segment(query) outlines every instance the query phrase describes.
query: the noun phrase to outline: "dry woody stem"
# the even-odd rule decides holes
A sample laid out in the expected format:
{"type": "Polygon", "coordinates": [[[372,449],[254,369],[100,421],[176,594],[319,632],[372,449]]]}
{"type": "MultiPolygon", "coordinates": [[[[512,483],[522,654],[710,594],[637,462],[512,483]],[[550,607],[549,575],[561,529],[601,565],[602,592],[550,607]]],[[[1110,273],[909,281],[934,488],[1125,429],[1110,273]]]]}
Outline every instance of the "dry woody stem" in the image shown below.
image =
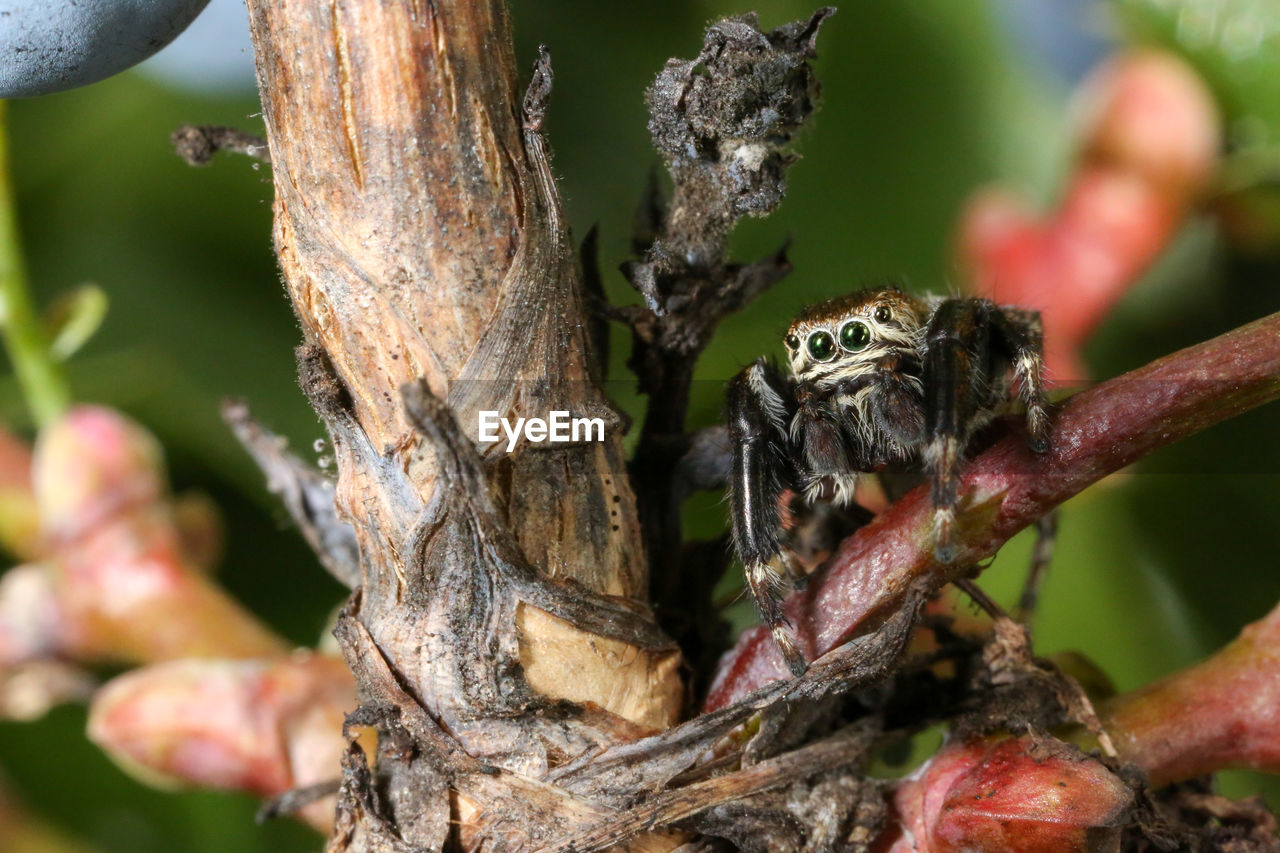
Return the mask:
{"type": "MultiPolygon", "coordinates": [[[[450,733],[456,754],[533,779],[558,760],[670,725],[683,703],[679,653],[656,632],[646,606],[647,566],[615,414],[593,382],[594,358],[584,329],[581,286],[539,128],[550,84],[550,64],[541,60],[527,102],[519,103],[508,16],[502,3],[253,0],[250,12],[275,188],[275,243],[306,342],[299,355],[303,387],[329,427],[339,474],[334,496],[339,520],[351,526],[359,552],[360,582],[340,641],[358,676],[374,653],[393,677],[359,679],[360,697],[368,708],[384,708],[410,695],[418,713],[450,733]],[[580,416],[605,416],[613,426],[605,441],[477,455],[456,436],[472,433],[481,408],[509,416],[563,409],[580,416]],[[607,602],[617,624],[576,625],[564,603],[577,595],[580,602],[607,602]],[[418,417],[409,415],[401,388],[413,389],[418,417]]],[[[428,749],[396,750],[398,723],[380,717],[378,775],[395,794],[372,810],[354,762],[339,800],[339,825],[356,827],[333,841],[332,849],[436,849],[455,831],[479,839],[493,832],[493,789],[509,776],[451,775],[428,749]]],[[[522,809],[519,832],[533,837],[564,820],[561,808],[522,809]]]]}
{"type": "Polygon", "coordinates": [[[873,744],[890,727],[904,734],[954,715],[978,734],[1018,725],[1036,732],[1093,715],[1079,688],[1016,642],[997,655],[936,629],[944,654],[975,669],[944,702],[911,702],[926,666],[902,666],[930,595],[1085,486],[1163,445],[1280,395],[1279,314],[1075,396],[1055,414],[1052,453],[1036,459],[1018,434],[999,439],[967,466],[952,569],[933,561],[932,506],[924,490],[912,492],[842,544],[824,573],[787,605],[814,664],[790,680],[772,643],[749,633],[725,662],[704,714],[679,723],[687,698],[681,644],[704,678],[711,644],[697,624],[710,590],[698,567],[725,568],[723,543],[682,543],[677,512],[688,491],[717,484],[716,463],[699,470],[693,450],[714,448],[716,433],[684,434],[691,366],[720,320],[789,271],[784,250],[752,265],[726,259],[728,232],[742,216],[768,214],[783,197],[790,141],[813,109],[818,87],[809,64],[826,10],[767,33],[749,15],[712,24],[697,58],[669,62],[648,93],[652,135],[673,179],[669,205],[655,188],[645,199],[627,275],[645,304],[624,309],[603,304],[589,238],[580,274],[541,132],[553,76],[544,50],[521,101],[507,13],[499,0],[249,0],[275,192],[275,245],[306,342],[297,350],[302,388],[328,427],[337,464],[336,482],[314,476],[235,404],[226,413],[330,571],[354,589],[334,632],[357,685],[360,708],[349,716],[331,851],[676,849],[731,844],[745,850],[866,850],[886,818],[886,789],[863,772],[873,744]],[[624,421],[599,388],[604,340],[593,313],[629,324],[635,370],[651,402],[630,469],[620,443],[624,421]],[[541,418],[555,409],[608,422],[605,440],[513,448],[473,441],[480,413],[541,418]],[[987,693],[1022,697],[1018,712],[968,708],[987,693]],[[669,615],[684,600],[690,618],[655,620],[651,600],[669,615]]]}

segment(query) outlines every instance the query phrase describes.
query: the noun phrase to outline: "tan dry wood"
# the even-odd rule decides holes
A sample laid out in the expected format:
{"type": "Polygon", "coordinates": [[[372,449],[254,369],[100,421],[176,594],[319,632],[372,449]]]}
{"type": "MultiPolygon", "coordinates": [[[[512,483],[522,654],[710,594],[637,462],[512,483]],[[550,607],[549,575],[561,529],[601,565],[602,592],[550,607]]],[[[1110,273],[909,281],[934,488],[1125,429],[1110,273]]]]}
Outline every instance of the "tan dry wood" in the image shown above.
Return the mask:
{"type": "MultiPolygon", "coordinates": [[[[308,343],[301,356],[303,384],[332,431],[338,470],[337,509],[354,527],[361,552],[362,588],[356,616],[407,690],[473,754],[535,776],[563,750],[606,745],[622,731],[664,728],[674,722],[682,701],[678,652],[640,648],[598,636],[523,603],[493,602],[465,541],[471,523],[458,508],[441,510],[443,480],[437,453],[406,416],[400,389],[419,378],[454,410],[463,434],[474,435],[478,408],[525,416],[563,408],[577,415],[612,415],[592,376],[575,265],[537,129],[523,126],[508,16],[502,3],[479,0],[250,0],[249,7],[275,184],[275,242],[286,284],[308,343]],[[616,724],[567,722],[527,726],[503,679],[512,673],[536,695],[568,699],[621,716],[616,724]],[[510,673],[495,672],[486,657],[520,662],[510,673]],[[453,578],[480,582],[454,597],[453,578]]],[[[616,422],[603,442],[486,451],[486,485],[527,562],[549,577],[607,595],[641,600],[647,593],[647,568],[616,422]]]]}

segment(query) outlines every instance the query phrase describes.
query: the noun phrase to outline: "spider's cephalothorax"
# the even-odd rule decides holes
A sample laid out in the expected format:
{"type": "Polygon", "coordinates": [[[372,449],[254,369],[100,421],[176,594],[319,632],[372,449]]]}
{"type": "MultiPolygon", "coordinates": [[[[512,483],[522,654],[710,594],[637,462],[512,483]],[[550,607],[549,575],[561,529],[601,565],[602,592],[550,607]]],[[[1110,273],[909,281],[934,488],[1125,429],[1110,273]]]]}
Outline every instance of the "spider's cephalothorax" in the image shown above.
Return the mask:
{"type": "Polygon", "coordinates": [[[1047,426],[1042,378],[1042,336],[1039,315],[1034,311],[997,305],[985,299],[917,297],[892,287],[865,290],[816,305],[799,314],[785,336],[789,368],[785,373],[762,357],[732,380],[728,393],[729,430],[733,444],[732,507],[735,544],[759,609],[794,673],[806,667],[779,606],[785,587],[783,500],[786,491],[848,504],[852,501],[857,475],[892,465],[925,470],[932,481],[938,559],[948,562],[955,556],[949,540],[957,502],[958,466],[968,441],[1008,399],[1015,384],[1025,405],[1030,447],[1041,452],[1047,448],[1047,426]]]}

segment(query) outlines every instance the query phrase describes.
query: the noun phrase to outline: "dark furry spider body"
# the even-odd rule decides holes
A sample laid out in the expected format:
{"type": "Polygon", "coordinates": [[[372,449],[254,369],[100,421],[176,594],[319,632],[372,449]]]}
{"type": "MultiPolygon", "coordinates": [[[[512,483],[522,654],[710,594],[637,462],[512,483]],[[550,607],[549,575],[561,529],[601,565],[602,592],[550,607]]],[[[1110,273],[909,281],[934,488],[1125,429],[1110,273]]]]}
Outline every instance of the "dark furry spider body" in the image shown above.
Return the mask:
{"type": "Polygon", "coordinates": [[[762,357],[731,380],[728,392],[728,415],[733,454],[731,490],[734,539],[754,599],[793,672],[802,673],[807,665],[781,613],[781,599],[787,583],[783,494],[788,491],[811,500],[827,497],[844,506],[852,503],[858,474],[899,466],[925,471],[932,482],[937,557],[947,563],[955,556],[950,540],[957,499],[959,464],[969,439],[1008,401],[1015,386],[1025,406],[1031,448],[1046,450],[1047,423],[1042,378],[1042,337],[1039,313],[975,298],[916,297],[891,286],[857,292],[806,309],[793,322],[785,338],[789,360],[786,374],[762,357]]]}

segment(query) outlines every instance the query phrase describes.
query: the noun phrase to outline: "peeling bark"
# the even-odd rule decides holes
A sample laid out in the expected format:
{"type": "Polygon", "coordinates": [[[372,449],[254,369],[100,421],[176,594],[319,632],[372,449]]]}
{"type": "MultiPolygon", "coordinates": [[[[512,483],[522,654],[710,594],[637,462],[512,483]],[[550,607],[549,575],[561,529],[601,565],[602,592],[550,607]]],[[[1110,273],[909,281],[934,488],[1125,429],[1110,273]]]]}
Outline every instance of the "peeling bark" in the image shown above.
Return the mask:
{"type": "MultiPolygon", "coordinates": [[[[679,653],[660,640],[646,606],[647,567],[615,415],[595,383],[573,254],[538,128],[550,87],[550,67],[544,55],[524,105],[518,99],[509,21],[503,3],[462,0],[250,0],[250,14],[275,185],[275,241],[286,283],[307,340],[300,350],[301,384],[330,429],[337,463],[337,516],[353,528],[360,555],[360,585],[339,635],[367,708],[399,707],[398,722],[379,716],[378,788],[421,791],[406,798],[376,796],[357,756],[349,756],[333,849],[435,849],[456,819],[468,847],[500,846],[488,816],[513,797],[511,779],[535,778],[564,759],[672,724],[683,702],[679,653]],[[481,408],[511,417],[560,410],[610,421],[603,443],[467,450],[481,408]],[[444,400],[457,422],[409,416],[400,391],[422,381],[420,400],[444,400]],[[592,602],[609,602],[616,623],[574,624],[592,602]],[[426,748],[427,726],[453,744],[446,755],[426,748]],[[444,787],[418,784],[439,776],[457,795],[443,807],[444,787]],[[566,590],[581,591],[579,610],[565,609],[566,590]],[[471,772],[440,767],[463,756],[471,772]],[[457,488],[468,489],[473,501],[457,501],[457,488]]],[[[512,830],[531,840],[571,818],[578,805],[553,799],[512,830]]]]}

